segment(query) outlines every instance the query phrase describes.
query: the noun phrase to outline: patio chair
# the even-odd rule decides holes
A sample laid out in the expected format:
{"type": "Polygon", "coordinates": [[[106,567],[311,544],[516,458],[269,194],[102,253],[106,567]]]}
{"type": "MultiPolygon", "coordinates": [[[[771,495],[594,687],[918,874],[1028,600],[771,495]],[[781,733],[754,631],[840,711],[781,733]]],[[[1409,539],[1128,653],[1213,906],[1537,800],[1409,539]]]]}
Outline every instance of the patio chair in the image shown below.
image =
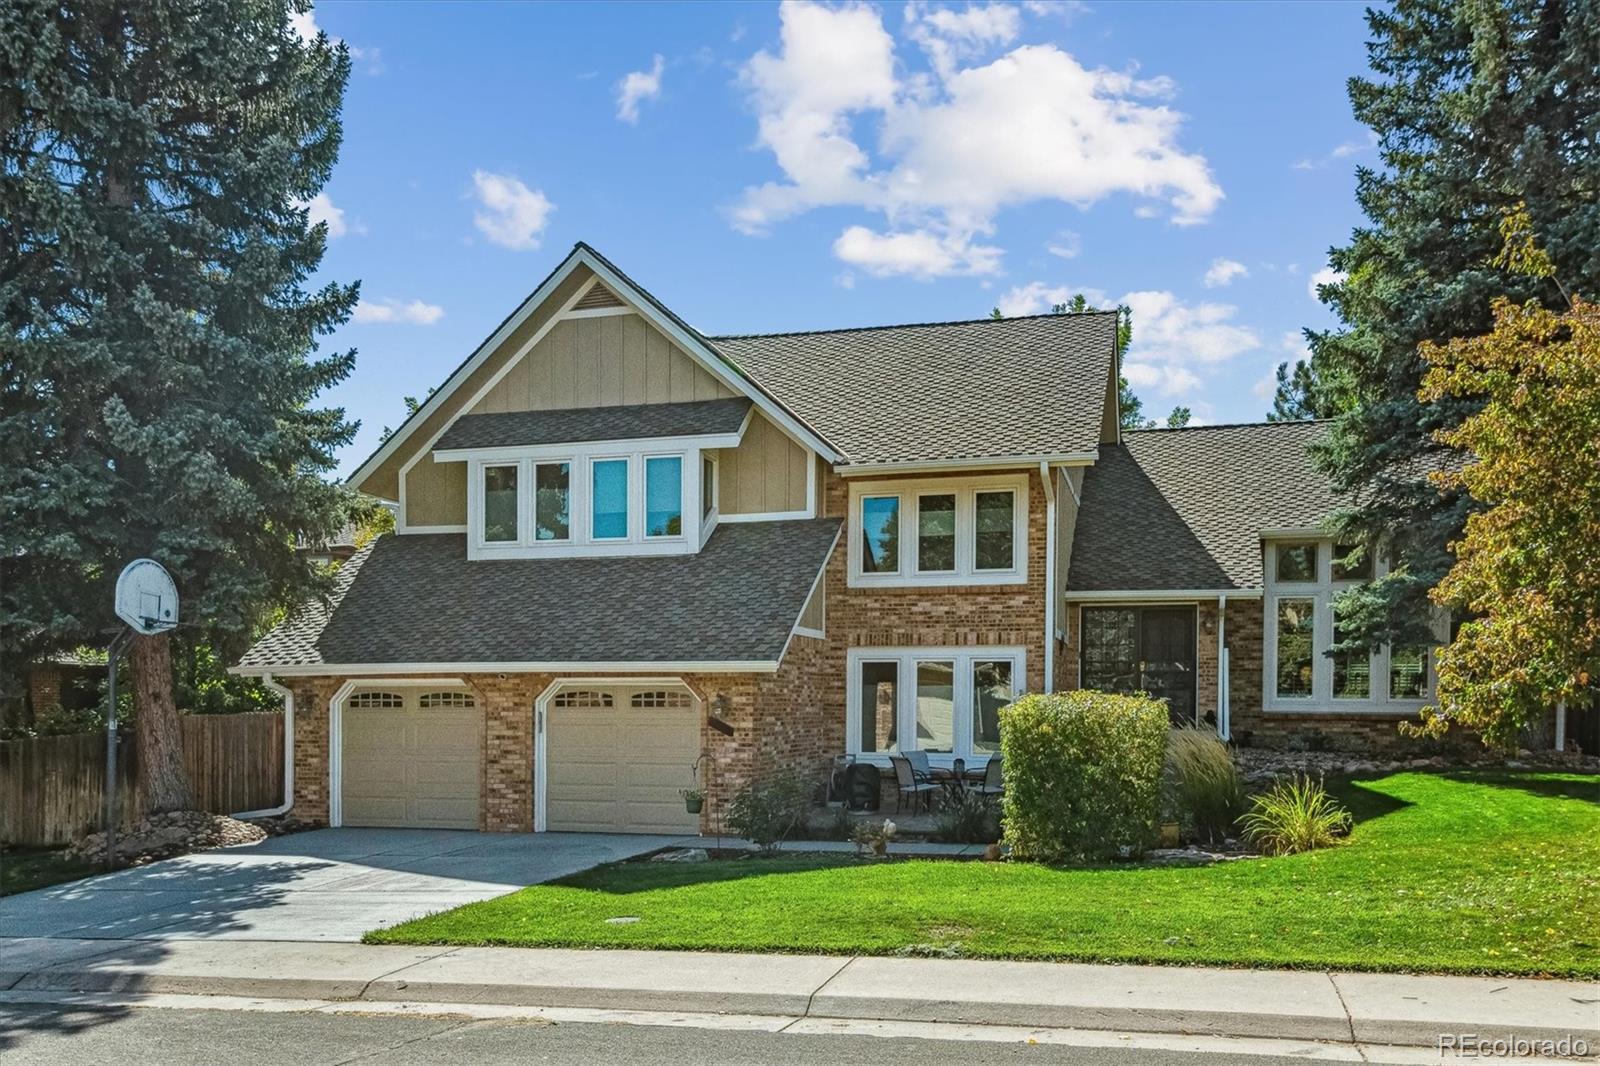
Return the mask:
{"type": "Polygon", "coordinates": [[[1002,761],[1000,756],[996,755],[991,757],[986,765],[982,782],[971,787],[974,791],[983,796],[998,796],[1003,794],[1002,761]]]}
{"type": "Polygon", "coordinates": [[[934,776],[927,752],[920,750],[911,750],[903,754],[915,772],[922,777],[930,779],[934,776]]]}
{"type": "Polygon", "coordinates": [[[924,775],[918,773],[905,755],[892,755],[890,761],[895,773],[897,788],[897,799],[896,814],[900,813],[909,796],[914,814],[920,801],[924,810],[928,810],[931,797],[940,787],[924,775]]]}

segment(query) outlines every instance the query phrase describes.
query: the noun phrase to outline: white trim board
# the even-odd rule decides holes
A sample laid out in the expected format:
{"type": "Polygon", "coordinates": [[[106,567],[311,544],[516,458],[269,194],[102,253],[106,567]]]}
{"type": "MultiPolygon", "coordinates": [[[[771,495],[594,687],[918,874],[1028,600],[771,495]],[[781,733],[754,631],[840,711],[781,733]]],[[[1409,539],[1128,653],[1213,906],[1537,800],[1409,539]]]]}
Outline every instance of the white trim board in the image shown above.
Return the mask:
{"type": "Polygon", "coordinates": [[[1154,589],[1144,590],[1066,591],[1063,598],[1065,602],[1091,603],[1102,602],[1118,602],[1156,604],[1214,600],[1224,595],[1230,599],[1261,599],[1265,593],[1261,588],[1241,588],[1237,589],[1154,589]]]}
{"type": "Polygon", "coordinates": [[[428,663],[420,662],[349,664],[275,664],[230,667],[228,672],[237,676],[258,676],[269,673],[279,678],[341,676],[357,674],[372,678],[383,679],[383,683],[402,683],[396,675],[449,672],[456,674],[499,673],[559,673],[575,671],[601,671],[611,673],[659,672],[664,670],[701,673],[773,673],[779,668],[779,661],[621,661],[561,662],[557,661],[428,663]]]}

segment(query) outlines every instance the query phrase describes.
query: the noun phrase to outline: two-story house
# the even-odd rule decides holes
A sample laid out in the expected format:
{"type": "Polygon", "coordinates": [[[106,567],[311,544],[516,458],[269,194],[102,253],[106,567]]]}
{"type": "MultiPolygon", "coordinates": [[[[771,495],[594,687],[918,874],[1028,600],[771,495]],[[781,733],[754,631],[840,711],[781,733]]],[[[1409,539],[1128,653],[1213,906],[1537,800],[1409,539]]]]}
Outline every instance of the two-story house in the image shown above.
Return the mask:
{"type": "Polygon", "coordinates": [[[886,764],[890,752],[921,748],[936,762],[983,763],[999,750],[998,709],[1022,692],[1087,687],[1160,694],[1178,721],[1205,723],[1244,743],[1281,743],[1299,731],[1379,744],[1424,701],[1430,680],[1427,649],[1390,649],[1333,659],[1334,594],[1373,564],[1344,556],[1321,530],[1336,501],[1305,452],[1320,424],[1269,424],[1125,433],[1118,428],[1116,316],[1094,313],[754,336],[704,336],[582,243],[349,479],[397,508],[397,527],[343,564],[332,601],[305,607],[257,643],[236,668],[286,687],[292,712],[295,814],[336,825],[408,825],[508,830],[695,831],[743,784],[773,770],[823,771],[839,753],[886,764]],[[687,814],[680,789],[706,792],[704,815],[687,814]]]}

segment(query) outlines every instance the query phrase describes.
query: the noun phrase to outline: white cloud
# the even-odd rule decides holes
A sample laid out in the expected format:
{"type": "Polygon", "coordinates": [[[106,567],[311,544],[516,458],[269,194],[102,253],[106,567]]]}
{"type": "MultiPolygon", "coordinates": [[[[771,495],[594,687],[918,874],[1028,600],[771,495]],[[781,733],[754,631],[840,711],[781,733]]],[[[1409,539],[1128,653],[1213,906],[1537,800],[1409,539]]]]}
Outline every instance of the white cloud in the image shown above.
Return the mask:
{"type": "Polygon", "coordinates": [[[974,244],[968,239],[954,235],[938,235],[925,231],[878,233],[864,226],[849,226],[834,243],[833,250],[837,257],[876,276],[908,275],[924,280],[942,276],[992,274],[998,270],[1001,251],[998,247],[974,244]]]}
{"type": "Polygon", "coordinates": [[[1364,139],[1344,142],[1337,145],[1325,156],[1318,159],[1303,158],[1292,164],[1292,169],[1308,171],[1322,169],[1335,160],[1347,158],[1371,150],[1377,146],[1378,138],[1376,134],[1369,131],[1364,139]]]}
{"type": "Polygon", "coordinates": [[[1224,258],[1215,258],[1203,277],[1203,283],[1207,288],[1222,287],[1227,285],[1237,278],[1248,276],[1249,271],[1245,265],[1239,262],[1224,258]]]}
{"type": "Polygon", "coordinates": [[[1048,253],[1064,259],[1074,258],[1081,253],[1081,236],[1076,232],[1064,230],[1057,233],[1053,239],[1046,246],[1048,253]]]}
{"type": "Polygon", "coordinates": [[[961,11],[932,7],[923,0],[912,0],[906,5],[905,20],[908,36],[924,50],[939,77],[947,79],[954,73],[959,60],[981,56],[990,47],[1012,43],[1020,33],[1021,19],[1019,10],[1014,5],[999,3],[968,7],[961,11]]]}
{"type": "Polygon", "coordinates": [[[345,236],[350,228],[345,219],[345,211],[335,206],[326,192],[319,192],[308,201],[294,201],[295,206],[308,210],[310,221],[313,225],[326,222],[328,239],[335,239],[345,236]]]}
{"type": "MultiPolygon", "coordinates": [[[[977,242],[993,232],[995,216],[1005,208],[1044,199],[1086,207],[1120,192],[1164,203],[1178,225],[1205,221],[1223,197],[1203,157],[1176,146],[1182,116],[1145,98],[1171,92],[1170,80],[1086,68],[1054,45],[1021,45],[985,64],[984,51],[1014,45],[1021,28],[1016,8],[1004,4],[954,11],[913,3],[907,10],[907,35],[928,53],[935,74],[897,75],[896,45],[876,9],[858,3],[830,9],[804,0],[787,0],[780,9],[781,45],[775,54],[764,50],[751,57],[740,75],[758,115],[758,143],[772,152],[784,179],[748,189],[729,213],[735,227],[758,234],[785,219],[821,206],[855,207],[882,214],[887,224],[877,243],[894,240],[895,256],[880,255],[878,273],[969,273],[998,268],[999,251],[977,242]],[[875,155],[864,148],[855,124],[876,124],[875,155]],[[920,254],[899,254],[914,244],[920,254]]],[[[863,251],[865,227],[851,226],[834,248],[863,251]]]]}
{"type": "Polygon", "coordinates": [[[1307,284],[1307,290],[1312,299],[1319,300],[1318,288],[1320,285],[1341,283],[1348,278],[1346,274],[1329,267],[1325,267],[1312,274],[1307,284]]]}
{"type": "Polygon", "coordinates": [[[1050,286],[1042,282],[1035,281],[1009,290],[998,299],[997,305],[1003,314],[1009,317],[1041,314],[1051,310],[1055,305],[1069,303],[1075,295],[1082,293],[1092,307],[1098,309],[1110,309],[1116,306],[1115,301],[1110,301],[1104,292],[1098,289],[1070,286],[1050,286]]]}
{"type": "Polygon", "coordinates": [[[539,247],[540,236],[554,207],[541,191],[531,189],[514,175],[493,174],[477,169],[473,177],[475,192],[482,209],[474,215],[475,226],[493,243],[516,250],[531,250],[539,247]]]}
{"type": "Polygon", "coordinates": [[[381,323],[398,323],[427,326],[435,323],[445,314],[442,307],[419,300],[403,301],[391,299],[372,302],[362,300],[354,309],[353,320],[358,323],[372,324],[381,323]]]}
{"type": "Polygon", "coordinates": [[[665,61],[661,54],[655,54],[650,71],[632,71],[619,81],[617,87],[617,118],[633,125],[638,122],[640,102],[659,98],[665,61]]]}

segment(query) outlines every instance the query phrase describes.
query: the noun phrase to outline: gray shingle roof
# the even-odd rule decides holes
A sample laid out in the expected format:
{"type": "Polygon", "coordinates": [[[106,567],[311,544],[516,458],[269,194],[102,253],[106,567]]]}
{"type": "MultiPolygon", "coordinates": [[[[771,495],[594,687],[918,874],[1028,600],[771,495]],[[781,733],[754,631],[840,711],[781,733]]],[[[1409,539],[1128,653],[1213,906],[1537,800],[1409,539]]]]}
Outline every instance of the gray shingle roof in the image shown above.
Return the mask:
{"type": "Polygon", "coordinates": [[[1327,422],[1293,422],[1130,432],[1121,446],[1101,447],[1099,461],[1086,471],[1067,581],[1069,591],[1260,588],[1263,584],[1260,542],[1262,530],[1314,527],[1341,506],[1326,477],[1314,468],[1306,447],[1327,432],[1327,422]]]}
{"type": "Polygon", "coordinates": [[[1097,446],[1116,339],[1116,313],[1106,312],[769,335],[712,337],[709,342],[857,463],[1032,456],[1091,451],[1097,446]]]}
{"type": "Polygon", "coordinates": [[[465,415],[458,419],[434,445],[434,450],[481,448],[686,436],[737,432],[753,404],[746,396],[702,401],[465,415]]]}
{"type": "Polygon", "coordinates": [[[296,666],[414,663],[776,662],[835,541],[840,523],[835,519],[720,525],[699,554],[539,560],[469,561],[461,534],[384,535],[343,565],[329,603],[310,605],[270,632],[246,653],[239,666],[293,673],[296,666]]]}

